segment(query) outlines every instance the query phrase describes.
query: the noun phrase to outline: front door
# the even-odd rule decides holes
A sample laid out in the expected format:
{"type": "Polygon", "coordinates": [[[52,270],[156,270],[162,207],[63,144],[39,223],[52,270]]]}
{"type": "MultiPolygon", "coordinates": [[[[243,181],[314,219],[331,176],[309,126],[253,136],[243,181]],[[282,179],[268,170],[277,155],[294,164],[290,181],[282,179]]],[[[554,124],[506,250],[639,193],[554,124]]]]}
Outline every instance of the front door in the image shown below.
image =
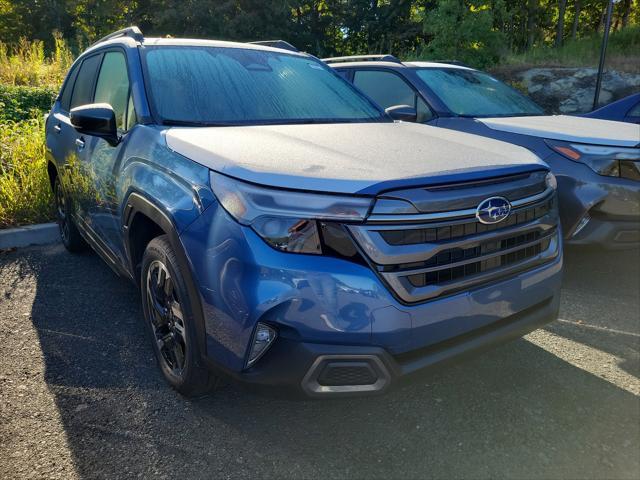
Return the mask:
{"type": "Polygon", "coordinates": [[[105,103],[110,105],[115,113],[117,130],[121,140],[117,146],[111,146],[106,140],[96,137],[85,137],[84,142],[85,153],[84,162],[87,170],[91,172],[91,186],[94,197],[88,213],[88,221],[98,236],[118,259],[124,263],[125,253],[122,237],[119,202],[116,187],[121,165],[126,149],[129,136],[126,133],[135,122],[135,117],[125,54],[122,50],[105,51],[96,82],[93,103],[105,103]]]}

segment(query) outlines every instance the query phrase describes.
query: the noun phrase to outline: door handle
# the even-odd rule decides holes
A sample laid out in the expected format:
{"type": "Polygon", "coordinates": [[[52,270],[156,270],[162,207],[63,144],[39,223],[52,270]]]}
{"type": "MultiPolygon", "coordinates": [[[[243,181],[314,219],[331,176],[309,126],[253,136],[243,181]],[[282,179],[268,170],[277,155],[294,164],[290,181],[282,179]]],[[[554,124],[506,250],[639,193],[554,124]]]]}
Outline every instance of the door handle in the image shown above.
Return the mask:
{"type": "Polygon", "coordinates": [[[85,142],[84,142],[83,138],[76,138],[75,141],[76,146],[79,151],[83,150],[85,146],[85,142]]]}
{"type": "Polygon", "coordinates": [[[60,124],[56,124],[53,128],[56,133],[59,134],[60,134],[62,129],[61,130],[61,126],[60,124]]]}

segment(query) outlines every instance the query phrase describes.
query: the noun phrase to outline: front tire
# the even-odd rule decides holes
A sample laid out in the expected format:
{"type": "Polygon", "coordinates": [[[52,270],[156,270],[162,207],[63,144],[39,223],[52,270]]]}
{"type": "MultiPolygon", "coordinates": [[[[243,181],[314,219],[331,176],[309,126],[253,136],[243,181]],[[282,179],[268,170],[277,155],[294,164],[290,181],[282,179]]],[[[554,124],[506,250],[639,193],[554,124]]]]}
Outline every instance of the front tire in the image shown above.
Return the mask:
{"type": "Polygon", "coordinates": [[[82,237],[75,224],[71,215],[70,203],[68,197],[66,196],[59,176],[56,176],[54,183],[54,193],[56,213],[56,218],[62,243],[69,252],[75,253],[83,251],[86,247],[86,243],[82,237]]]}
{"type": "Polygon", "coordinates": [[[181,271],[181,266],[165,234],[154,239],[148,244],[143,257],[141,275],[141,288],[143,308],[147,327],[150,333],[154,351],[164,377],[171,386],[185,396],[201,395],[214,387],[218,379],[208,369],[201,364],[193,313],[195,306],[189,297],[181,271]]]}

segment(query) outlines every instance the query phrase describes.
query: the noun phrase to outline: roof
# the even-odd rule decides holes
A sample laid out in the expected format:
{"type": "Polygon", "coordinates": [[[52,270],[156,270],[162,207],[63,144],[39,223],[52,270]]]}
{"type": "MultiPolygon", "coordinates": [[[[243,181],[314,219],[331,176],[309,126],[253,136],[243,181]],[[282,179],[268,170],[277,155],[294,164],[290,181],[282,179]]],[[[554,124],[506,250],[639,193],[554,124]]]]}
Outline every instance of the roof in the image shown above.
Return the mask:
{"type": "Polygon", "coordinates": [[[139,28],[132,26],[112,33],[102,38],[90,46],[83,54],[87,52],[106,45],[123,44],[133,46],[139,44],[143,44],[147,46],[204,46],[224,48],[237,48],[285,53],[292,55],[308,56],[308,54],[292,50],[293,46],[289,45],[289,48],[276,48],[268,45],[280,45],[287,42],[280,41],[282,40],[251,43],[201,39],[175,38],[144,37],[139,28]]]}

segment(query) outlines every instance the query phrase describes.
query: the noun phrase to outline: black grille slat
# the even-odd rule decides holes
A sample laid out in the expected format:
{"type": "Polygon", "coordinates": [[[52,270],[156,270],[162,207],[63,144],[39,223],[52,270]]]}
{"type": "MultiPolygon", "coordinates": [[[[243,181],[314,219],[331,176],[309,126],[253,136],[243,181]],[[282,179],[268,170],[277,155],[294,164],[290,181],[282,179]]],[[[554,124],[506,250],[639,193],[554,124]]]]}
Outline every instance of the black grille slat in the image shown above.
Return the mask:
{"type": "MultiPolygon", "coordinates": [[[[439,298],[486,284],[535,267],[552,260],[558,256],[558,219],[555,194],[549,193],[542,196],[534,196],[519,203],[504,221],[494,224],[482,224],[469,212],[462,215],[456,210],[434,217],[425,218],[422,214],[396,216],[390,215],[376,217],[370,224],[348,226],[350,231],[366,256],[371,267],[376,270],[392,291],[403,301],[410,304],[439,298]]],[[[462,198],[465,192],[459,192],[462,198]]]]}
{"type": "Polygon", "coordinates": [[[409,245],[439,241],[458,239],[501,228],[518,225],[530,222],[536,219],[541,218],[551,210],[553,200],[551,199],[542,204],[521,209],[513,213],[503,222],[497,224],[487,225],[483,224],[476,220],[456,224],[444,227],[436,227],[415,229],[393,230],[381,230],[380,233],[384,240],[390,245],[396,246],[409,245]]]}
{"type": "Polygon", "coordinates": [[[481,257],[475,262],[424,273],[412,274],[406,276],[413,287],[424,287],[430,285],[438,285],[460,280],[477,274],[486,272],[511,265],[534,257],[548,248],[549,242],[549,238],[544,238],[537,244],[524,247],[515,251],[485,259],[481,257]]]}

